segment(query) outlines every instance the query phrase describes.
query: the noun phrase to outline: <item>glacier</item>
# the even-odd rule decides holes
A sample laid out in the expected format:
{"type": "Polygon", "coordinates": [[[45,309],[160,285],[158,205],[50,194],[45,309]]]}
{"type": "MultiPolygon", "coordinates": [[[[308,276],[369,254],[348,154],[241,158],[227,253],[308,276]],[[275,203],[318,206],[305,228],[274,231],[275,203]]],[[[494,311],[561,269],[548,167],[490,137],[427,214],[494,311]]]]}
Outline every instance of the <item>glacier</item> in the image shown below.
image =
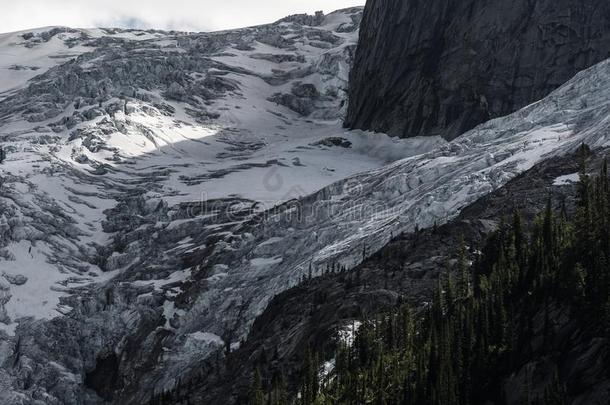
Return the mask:
{"type": "Polygon", "coordinates": [[[397,140],[380,134],[344,130],[340,124],[346,109],[347,78],[357,38],[361,8],[338,11],[322,18],[294,16],[266,26],[214,33],[173,33],[157,31],[49,28],[0,36],[0,67],[0,141],[8,156],[0,166],[0,403],[97,403],[107,399],[120,403],[143,402],[154,392],[171,388],[203,358],[222,352],[224,344],[235,348],[272,297],[335,264],[352,268],[387,243],[396,234],[447,222],[463,208],[541,161],[572,152],[583,142],[594,148],[610,147],[610,60],[588,69],[542,100],[511,115],[488,122],[449,142],[434,137],[397,140]],[[116,396],[105,398],[82,385],[99,360],[117,358],[116,396]]]}

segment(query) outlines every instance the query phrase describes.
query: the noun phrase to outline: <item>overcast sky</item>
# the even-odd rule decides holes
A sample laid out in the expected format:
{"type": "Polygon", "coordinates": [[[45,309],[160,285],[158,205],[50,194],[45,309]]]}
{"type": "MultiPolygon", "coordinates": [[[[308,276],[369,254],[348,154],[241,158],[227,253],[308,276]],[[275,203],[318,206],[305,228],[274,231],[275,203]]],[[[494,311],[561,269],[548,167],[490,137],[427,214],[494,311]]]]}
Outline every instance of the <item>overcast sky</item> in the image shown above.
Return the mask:
{"type": "Polygon", "coordinates": [[[328,12],[342,8],[364,4],[365,0],[0,0],[0,32],[9,32],[53,25],[61,25],[79,28],[108,27],[151,28],[196,31],[218,30],[241,27],[271,22],[287,15],[307,12],[312,13],[317,10],[328,12]]]}

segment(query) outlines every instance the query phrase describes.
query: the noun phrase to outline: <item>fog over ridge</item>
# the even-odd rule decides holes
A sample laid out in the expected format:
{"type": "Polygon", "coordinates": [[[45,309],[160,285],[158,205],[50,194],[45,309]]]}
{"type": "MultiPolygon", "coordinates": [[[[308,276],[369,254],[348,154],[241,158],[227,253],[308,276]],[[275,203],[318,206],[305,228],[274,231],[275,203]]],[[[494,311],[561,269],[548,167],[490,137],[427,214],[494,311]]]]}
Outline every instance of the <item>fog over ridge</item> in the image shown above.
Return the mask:
{"type": "Polygon", "coordinates": [[[90,0],[86,1],[74,0],[31,0],[26,2],[7,2],[3,4],[0,16],[0,32],[9,32],[38,27],[60,25],[78,28],[111,27],[192,31],[209,31],[243,27],[271,22],[290,14],[301,13],[312,13],[317,10],[328,12],[347,7],[362,5],[365,0],[267,0],[260,2],[249,0],[178,0],[174,1],[154,0],[90,0]]]}

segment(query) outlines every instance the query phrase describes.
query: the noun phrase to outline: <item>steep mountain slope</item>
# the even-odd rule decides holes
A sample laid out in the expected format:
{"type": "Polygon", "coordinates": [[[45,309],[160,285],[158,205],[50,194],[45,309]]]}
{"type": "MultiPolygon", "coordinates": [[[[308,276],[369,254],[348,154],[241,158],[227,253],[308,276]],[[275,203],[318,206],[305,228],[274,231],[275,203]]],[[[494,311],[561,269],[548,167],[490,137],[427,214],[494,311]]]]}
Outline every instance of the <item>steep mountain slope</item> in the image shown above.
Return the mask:
{"type": "MultiPolygon", "coordinates": [[[[66,325],[55,319],[45,326],[39,326],[55,317],[77,318],[98,305],[98,287],[104,301],[113,296],[103,283],[125,285],[130,291],[169,320],[176,313],[165,299],[179,291],[175,284],[188,278],[192,264],[183,262],[183,255],[204,245],[205,237],[230,238],[223,229],[239,222],[239,210],[249,209],[251,215],[290,199],[310,193],[341,178],[432,147],[438,140],[401,143],[381,135],[345,134],[338,119],[344,114],[347,75],[355,46],[361,9],[355,8],[325,16],[292,16],[272,25],[211,34],[197,34],[99,29],[46,28],[1,36],[0,138],[7,157],[2,166],[0,245],[1,266],[0,333],[9,346],[2,346],[2,364],[7,365],[20,358],[10,372],[20,376],[14,381],[2,367],[3,383],[20,387],[30,376],[27,356],[20,356],[28,336],[36,335],[32,364],[45,364],[52,356],[70,356],[73,367],[58,379],[80,391],[80,376],[93,367],[99,346],[74,333],[67,341],[82,339],[71,347],[82,347],[84,355],[38,346],[53,345],[67,329],[90,329],[105,337],[102,344],[109,348],[134,326],[133,319],[103,321],[96,326],[66,325]],[[79,307],[91,294],[95,297],[86,311],[79,307]]],[[[56,367],[52,365],[37,371],[33,381],[51,379],[44,384],[55,384],[56,367]]],[[[216,341],[205,337],[193,342],[204,347],[216,341]]],[[[56,398],[81,397],[61,391],[56,398]]],[[[138,307],[128,299],[125,305],[132,312],[138,307]]],[[[36,381],[27,389],[31,393],[38,389],[36,381]]]]}
{"type": "Polygon", "coordinates": [[[440,135],[450,140],[486,120],[510,113],[540,99],[561,85],[579,71],[610,57],[610,4],[603,0],[484,1],[480,0],[435,0],[431,1],[372,0],[367,2],[355,64],[350,83],[350,104],[346,123],[347,127],[384,132],[395,136],[440,135]]]}
{"type": "Polygon", "coordinates": [[[247,232],[254,236],[252,240],[215,252],[207,258],[210,270],[221,277],[208,279],[205,292],[195,285],[197,299],[183,319],[191,326],[220,335],[230,319],[232,335],[243,336],[255,316],[263,311],[270,297],[296,283],[309,274],[321,275],[330,264],[351,268],[356,265],[370,252],[375,252],[387,243],[393,235],[419,227],[428,227],[454,218],[462,208],[501,186],[539,161],[572,152],[584,141],[593,148],[607,147],[610,143],[608,136],[610,103],[607,98],[608,86],[604,78],[610,75],[609,62],[604,62],[582,73],[545,99],[513,115],[487,123],[459,138],[449,145],[334,184],[313,195],[285,205],[269,213],[268,220],[246,222],[244,226],[233,230],[235,234],[247,232]],[[257,257],[266,251],[274,260],[259,268],[257,257]]]}
{"type": "MultiPolygon", "coordinates": [[[[582,73],[547,98],[512,115],[478,127],[450,144],[437,138],[400,140],[358,132],[345,133],[340,127],[347,77],[361,9],[351,9],[321,17],[294,16],[272,25],[212,34],[107,31],[56,31],[65,47],[82,53],[59,65],[46,60],[41,74],[7,92],[0,99],[0,135],[8,156],[3,165],[1,240],[4,280],[0,286],[1,320],[0,343],[0,403],[96,403],[105,400],[120,404],[145,402],[153,393],[173,388],[180,378],[195,371],[201,362],[225,347],[234,350],[273,296],[299,283],[305,275],[320,275],[331,262],[352,268],[400,232],[447,222],[470,203],[496,189],[543,159],[564,155],[585,141],[593,148],[608,146],[610,62],[604,62],[582,73]],[[384,163],[407,157],[380,168],[384,163]]],[[[38,35],[15,34],[6,46],[19,48],[33,41],[45,50],[45,30],[38,35]]]]}
{"type": "MultiPolygon", "coordinates": [[[[526,223],[531,223],[551,198],[554,209],[573,215],[578,192],[574,174],[580,169],[577,153],[563,157],[545,160],[490,194],[479,199],[464,209],[459,216],[444,225],[397,236],[389,243],[349,273],[333,267],[321,277],[306,281],[274,298],[261,316],[256,320],[245,344],[218,365],[216,360],[203,362],[200,368],[183,380],[181,385],[171,392],[171,398],[178,403],[215,403],[222,400],[231,403],[243,403],[251,397],[252,374],[257,367],[262,374],[263,388],[267,393],[280,376],[291,396],[297,391],[307,348],[318,353],[326,365],[333,365],[332,354],[338,343],[364,319],[371,319],[402,302],[408,302],[418,309],[430,301],[439,276],[457,265],[461,238],[468,247],[467,257],[475,262],[480,256],[480,250],[489,236],[504,222],[511,223],[513,210],[520,210],[526,223]]],[[[564,366],[566,379],[580,390],[572,390],[571,397],[585,403],[595,397],[602,398],[609,381],[599,371],[604,369],[603,363],[588,355],[591,337],[578,332],[573,337],[564,332],[556,334],[561,338],[557,344],[567,344],[570,348],[552,349],[571,353],[560,357],[571,363],[564,366]],[[576,362],[589,372],[576,372],[576,362]]],[[[524,361],[524,367],[506,382],[516,404],[526,392],[526,386],[515,383],[529,370],[530,390],[537,392],[544,390],[544,380],[550,376],[542,361],[524,361]]],[[[609,155],[609,150],[601,150],[588,161],[588,168],[598,168],[609,155]]]]}
{"type": "MultiPolygon", "coordinates": [[[[120,210],[167,210],[180,203],[229,198],[244,204],[258,204],[257,211],[311,192],[355,172],[377,167],[410,153],[412,144],[394,142],[387,137],[356,134],[345,140],[337,119],[343,115],[347,74],[353,50],[360,8],[308,21],[317,27],[301,26],[299,15],[269,26],[214,34],[194,34],[109,30],[79,30],[56,28],[2,35],[1,44],[3,86],[0,95],[0,135],[7,158],[0,167],[3,175],[3,215],[2,242],[5,271],[24,271],[41,265],[50,271],[36,271],[67,285],[89,271],[99,275],[130,264],[136,257],[124,258],[105,247],[117,238],[118,228],[128,228],[129,213],[120,210]],[[370,143],[383,144],[376,155],[368,150],[370,143]]],[[[45,310],[40,302],[24,307],[10,300],[4,303],[10,317],[55,314],[55,303],[49,301],[45,310]]]]}

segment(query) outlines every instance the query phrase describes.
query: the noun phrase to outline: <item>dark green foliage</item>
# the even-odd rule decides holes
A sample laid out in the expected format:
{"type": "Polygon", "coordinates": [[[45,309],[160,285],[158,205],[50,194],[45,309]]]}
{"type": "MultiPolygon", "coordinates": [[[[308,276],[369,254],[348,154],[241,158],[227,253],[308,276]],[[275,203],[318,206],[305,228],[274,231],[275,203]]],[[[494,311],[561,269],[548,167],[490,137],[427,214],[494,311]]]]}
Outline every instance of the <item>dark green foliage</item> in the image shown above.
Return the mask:
{"type": "Polygon", "coordinates": [[[264,396],[262,384],[262,378],[258,369],[256,369],[254,373],[251,387],[249,395],[251,399],[251,405],[264,405],[264,396]]]}
{"type": "MultiPolygon", "coordinates": [[[[364,320],[351,345],[342,344],[335,354],[335,367],[332,377],[320,383],[318,376],[319,366],[315,354],[307,353],[302,372],[302,381],[296,403],[301,405],[324,404],[401,404],[460,405],[504,402],[502,382],[523,360],[524,352],[535,333],[532,321],[535,315],[543,314],[543,340],[550,339],[549,309],[554,303],[569,308],[572,319],[582,319],[582,329],[593,336],[610,336],[610,186],[606,163],[596,178],[589,178],[583,165],[579,188],[578,211],[571,220],[555,214],[550,202],[527,232],[519,214],[515,212],[510,225],[503,224],[489,239],[476,263],[469,265],[465,244],[460,247],[456,281],[449,271],[441,279],[429,305],[417,313],[406,305],[391,309],[373,319],[364,320]]],[[[531,399],[532,404],[563,404],[567,402],[565,383],[555,376],[540,396],[531,399]]]]}

